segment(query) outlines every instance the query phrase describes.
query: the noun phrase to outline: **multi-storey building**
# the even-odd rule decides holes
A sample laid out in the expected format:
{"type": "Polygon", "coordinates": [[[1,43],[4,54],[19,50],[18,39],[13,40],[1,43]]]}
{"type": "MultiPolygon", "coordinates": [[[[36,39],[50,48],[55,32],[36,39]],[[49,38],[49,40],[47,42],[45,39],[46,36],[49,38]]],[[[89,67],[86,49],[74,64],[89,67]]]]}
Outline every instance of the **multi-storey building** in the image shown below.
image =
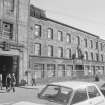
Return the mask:
{"type": "Polygon", "coordinates": [[[31,83],[32,79],[35,79],[37,83],[38,82],[51,81],[58,80],[71,79],[74,77],[81,76],[92,76],[96,74],[98,71],[99,75],[104,74],[105,64],[105,41],[101,39],[97,36],[79,29],[70,26],[60,22],[47,18],[46,15],[45,11],[42,10],[31,5],[29,0],[0,0],[0,72],[3,76],[3,82],[5,85],[6,74],[14,72],[16,75],[17,83],[23,81],[21,80],[25,80],[29,83],[31,83]]]}
{"type": "Polygon", "coordinates": [[[16,75],[17,82],[21,81],[21,80],[24,76],[24,70],[28,69],[27,68],[27,32],[28,34],[27,30],[29,14],[29,0],[0,0],[0,73],[2,73],[3,77],[3,84],[5,84],[6,75],[9,73],[10,73],[14,72],[16,75]]]}
{"type": "Polygon", "coordinates": [[[28,77],[30,81],[31,79],[29,78],[33,78],[37,81],[49,81],[69,78],[69,79],[74,77],[81,76],[92,76],[96,74],[98,72],[99,75],[104,74],[105,58],[105,53],[104,55],[105,47],[105,41],[101,39],[100,38],[100,37],[87,32],[65,24],[48,18],[46,16],[45,11],[42,10],[31,5],[30,10],[29,26],[28,41],[28,46],[29,62],[28,77]]]}

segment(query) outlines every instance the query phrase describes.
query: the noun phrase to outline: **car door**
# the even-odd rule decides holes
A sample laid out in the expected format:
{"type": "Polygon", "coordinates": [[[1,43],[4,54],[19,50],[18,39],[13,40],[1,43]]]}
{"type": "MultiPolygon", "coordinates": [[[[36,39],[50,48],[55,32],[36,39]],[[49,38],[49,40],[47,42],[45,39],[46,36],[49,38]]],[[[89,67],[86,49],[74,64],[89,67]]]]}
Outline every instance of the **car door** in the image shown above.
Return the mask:
{"type": "Polygon", "coordinates": [[[89,103],[91,105],[104,105],[105,103],[104,102],[105,100],[102,94],[101,92],[100,94],[100,90],[95,86],[88,86],[87,91],[88,91],[89,103]]]}
{"type": "Polygon", "coordinates": [[[71,105],[89,105],[88,102],[88,98],[86,88],[80,88],[76,90],[73,96],[71,103],[71,105]]]}

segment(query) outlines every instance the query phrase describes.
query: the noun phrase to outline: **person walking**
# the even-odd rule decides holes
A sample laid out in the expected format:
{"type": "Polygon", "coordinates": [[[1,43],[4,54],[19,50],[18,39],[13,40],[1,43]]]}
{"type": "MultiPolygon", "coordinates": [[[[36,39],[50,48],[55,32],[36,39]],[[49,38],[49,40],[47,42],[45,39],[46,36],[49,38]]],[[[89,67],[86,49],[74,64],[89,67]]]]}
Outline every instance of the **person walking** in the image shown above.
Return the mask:
{"type": "Polygon", "coordinates": [[[2,74],[0,74],[0,87],[2,91],[2,74]]]}
{"type": "Polygon", "coordinates": [[[11,89],[11,77],[10,73],[9,73],[6,78],[6,90],[8,93],[11,89]]]}
{"type": "Polygon", "coordinates": [[[32,78],[32,86],[36,86],[35,78],[32,78]]]}
{"type": "Polygon", "coordinates": [[[15,92],[15,88],[16,82],[15,74],[13,73],[12,72],[11,79],[11,90],[12,88],[14,93],[15,92]]]}

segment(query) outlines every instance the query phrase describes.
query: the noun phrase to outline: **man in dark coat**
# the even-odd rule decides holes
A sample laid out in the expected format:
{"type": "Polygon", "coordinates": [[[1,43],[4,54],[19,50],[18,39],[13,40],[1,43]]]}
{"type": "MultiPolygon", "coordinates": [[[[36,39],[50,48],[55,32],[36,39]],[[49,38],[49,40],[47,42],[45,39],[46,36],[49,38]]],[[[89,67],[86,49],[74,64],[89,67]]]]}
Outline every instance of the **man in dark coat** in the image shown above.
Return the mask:
{"type": "Polygon", "coordinates": [[[15,74],[13,73],[12,72],[11,79],[11,87],[13,90],[13,92],[15,92],[15,88],[16,82],[15,74]]]}
{"type": "Polygon", "coordinates": [[[11,89],[11,75],[9,73],[6,78],[6,89],[8,93],[11,89]]]}

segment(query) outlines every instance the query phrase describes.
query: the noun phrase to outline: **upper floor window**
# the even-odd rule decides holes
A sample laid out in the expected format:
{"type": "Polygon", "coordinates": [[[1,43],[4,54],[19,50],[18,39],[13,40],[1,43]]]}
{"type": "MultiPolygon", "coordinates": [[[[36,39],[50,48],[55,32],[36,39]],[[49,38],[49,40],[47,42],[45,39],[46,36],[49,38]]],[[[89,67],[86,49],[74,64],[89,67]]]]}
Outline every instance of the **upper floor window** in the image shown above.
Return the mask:
{"type": "Polygon", "coordinates": [[[58,57],[63,57],[63,49],[64,48],[60,47],[58,49],[58,57]]]}
{"type": "Polygon", "coordinates": [[[96,53],[96,61],[99,61],[99,54],[96,53]]]}
{"type": "Polygon", "coordinates": [[[93,52],[91,52],[91,59],[93,62],[93,52]]]}
{"type": "Polygon", "coordinates": [[[63,36],[62,31],[58,31],[58,39],[59,41],[63,41],[63,36]]]}
{"type": "Polygon", "coordinates": [[[101,53],[101,61],[103,61],[103,55],[101,53]]]}
{"type": "Polygon", "coordinates": [[[49,28],[48,29],[48,37],[49,39],[53,39],[53,29],[49,28]]]}
{"type": "Polygon", "coordinates": [[[100,43],[101,48],[101,52],[103,49],[103,45],[104,44],[100,43]]]}
{"type": "Polygon", "coordinates": [[[84,39],[85,43],[85,47],[87,48],[87,39],[84,39]]]}
{"type": "Polygon", "coordinates": [[[8,23],[4,22],[3,23],[3,35],[8,38],[11,39],[13,38],[13,24],[8,23]]]}
{"type": "Polygon", "coordinates": [[[67,59],[71,58],[71,49],[67,49],[66,52],[66,58],[69,58],[67,59]]]}
{"type": "Polygon", "coordinates": [[[85,59],[88,60],[88,52],[86,50],[85,55],[85,59]]]}
{"type": "Polygon", "coordinates": [[[68,32],[67,35],[67,43],[71,43],[71,36],[68,32]]]}
{"type": "Polygon", "coordinates": [[[53,46],[49,45],[48,48],[48,55],[49,57],[53,56],[53,46]]]}
{"type": "Polygon", "coordinates": [[[33,45],[34,49],[34,53],[36,56],[40,56],[41,54],[41,44],[37,43],[33,45]]]}
{"type": "Polygon", "coordinates": [[[81,37],[77,36],[77,44],[80,45],[80,38],[81,37]]]}
{"type": "Polygon", "coordinates": [[[96,42],[96,49],[98,49],[98,42],[96,42]]]}
{"type": "Polygon", "coordinates": [[[14,10],[14,0],[4,0],[4,9],[9,12],[13,12],[14,10]]]}
{"type": "Polygon", "coordinates": [[[91,48],[93,48],[93,41],[91,39],[90,43],[91,41],[91,48]]]}
{"type": "Polygon", "coordinates": [[[35,36],[37,36],[41,37],[41,26],[39,25],[35,25],[35,36]]]}

